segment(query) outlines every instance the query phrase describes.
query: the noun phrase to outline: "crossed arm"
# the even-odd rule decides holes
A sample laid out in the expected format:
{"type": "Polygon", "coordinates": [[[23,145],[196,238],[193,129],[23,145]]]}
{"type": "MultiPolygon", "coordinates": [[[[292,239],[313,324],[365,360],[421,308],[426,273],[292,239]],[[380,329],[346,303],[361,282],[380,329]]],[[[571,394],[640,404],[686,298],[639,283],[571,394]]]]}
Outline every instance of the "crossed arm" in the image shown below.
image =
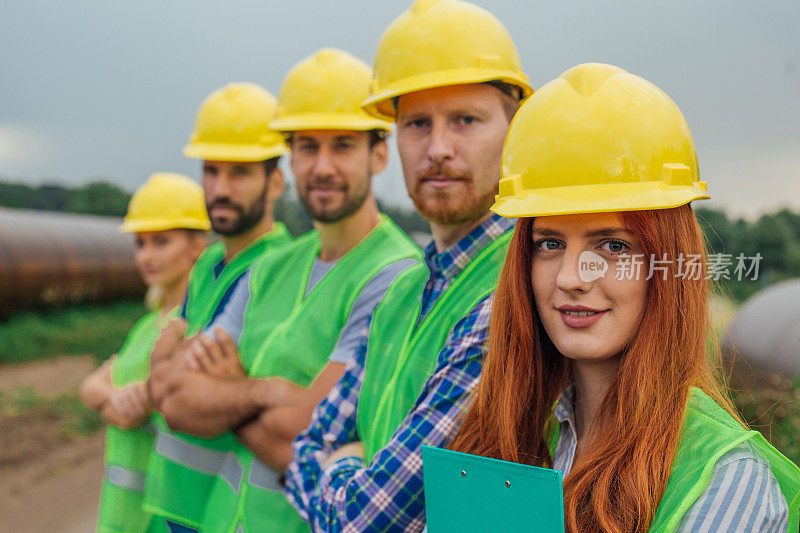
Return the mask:
{"type": "Polygon", "coordinates": [[[286,496],[314,531],[419,531],[424,525],[424,514],[421,445],[443,446],[450,438],[480,376],[484,342],[487,334],[492,300],[490,295],[477,304],[454,328],[438,356],[436,368],[425,384],[415,405],[385,447],[367,464],[359,450],[356,416],[366,354],[365,345],[360,349],[340,382],[320,404],[314,412],[312,423],[293,443],[294,456],[286,472],[286,496]]]}
{"type": "Polygon", "coordinates": [[[286,397],[292,399],[281,405],[265,409],[254,419],[238,428],[235,432],[240,441],[264,463],[277,471],[284,471],[292,456],[292,443],[299,433],[308,426],[314,409],[341,377],[344,371],[344,363],[330,362],[307,389],[282,380],[287,388],[286,397]]]}
{"type": "Polygon", "coordinates": [[[229,335],[221,329],[216,329],[217,340],[201,333],[185,340],[185,321],[175,319],[163,330],[151,356],[151,371],[148,386],[155,406],[162,413],[171,429],[209,438],[219,435],[254,417],[263,409],[274,407],[292,401],[293,391],[281,380],[275,378],[261,379],[249,379],[241,366],[236,347],[229,335]]]}
{"type": "Polygon", "coordinates": [[[112,357],[85,378],[80,387],[79,396],[82,402],[88,407],[100,413],[104,422],[125,429],[131,429],[140,425],[145,421],[151,412],[152,406],[144,383],[134,383],[118,388],[113,385],[111,374],[112,357]]]}
{"type": "Polygon", "coordinates": [[[249,378],[241,365],[237,348],[230,336],[220,328],[214,330],[215,339],[207,334],[200,334],[185,340],[185,325],[184,321],[173,321],[164,329],[151,357],[151,378],[149,386],[155,405],[165,418],[171,429],[209,438],[233,430],[245,446],[272,468],[283,470],[291,457],[291,443],[299,432],[307,426],[314,408],[343,373],[343,363],[329,363],[308,389],[301,387],[281,378],[249,378]]]}

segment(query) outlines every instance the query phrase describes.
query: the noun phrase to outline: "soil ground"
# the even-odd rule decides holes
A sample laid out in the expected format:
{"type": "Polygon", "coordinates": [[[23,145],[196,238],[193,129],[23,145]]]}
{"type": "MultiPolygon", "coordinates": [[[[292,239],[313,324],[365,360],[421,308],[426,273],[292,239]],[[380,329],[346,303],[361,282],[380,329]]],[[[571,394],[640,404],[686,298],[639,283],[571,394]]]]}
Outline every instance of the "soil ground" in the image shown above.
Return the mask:
{"type": "MultiPolygon", "coordinates": [[[[82,533],[94,531],[103,465],[104,440],[102,431],[86,435],[65,435],[59,420],[34,408],[21,413],[0,411],[0,519],[0,531],[23,533],[53,532],[82,533]]],[[[69,356],[18,365],[0,365],[0,394],[5,398],[14,398],[22,392],[35,391],[38,398],[50,398],[76,391],[81,379],[94,369],[93,357],[89,356],[69,356]]]]}

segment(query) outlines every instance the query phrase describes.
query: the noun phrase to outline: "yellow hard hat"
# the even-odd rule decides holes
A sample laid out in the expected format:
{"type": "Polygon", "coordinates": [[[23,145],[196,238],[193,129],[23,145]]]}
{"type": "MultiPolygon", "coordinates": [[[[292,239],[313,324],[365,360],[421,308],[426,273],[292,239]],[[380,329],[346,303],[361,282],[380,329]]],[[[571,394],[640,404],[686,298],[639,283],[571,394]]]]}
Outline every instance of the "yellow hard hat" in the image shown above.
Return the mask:
{"type": "Polygon", "coordinates": [[[368,113],[392,121],[396,113],[391,99],[401,95],[436,87],[494,81],[500,81],[521,88],[523,98],[533,92],[527,77],[523,72],[516,48],[507,30],[491,13],[470,3],[457,0],[416,0],[410,9],[398,17],[382,35],[374,60],[374,72],[369,97],[361,104],[368,113]]]}
{"type": "Polygon", "coordinates": [[[686,121],[675,103],[655,85],[618,67],[602,64],[591,63],[575,66],[541,88],[523,104],[510,125],[503,152],[502,177],[493,211],[505,217],[528,217],[567,214],[672,208],[700,199],[710,198],[704,181],[699,181],[698,162],[692,137],[686,121]]]}
{"type": "Polygon", "coordinates": [[[199,159],[236,162],[254,162],[270,159],[286,153],[288,149],[281,134],[268,128],[268,124],[274,117],[277,105],[274,96],[256,84],[246,83],[232,83],[212,93],[203,103],[197,117],[194,131],[188,144],[183,151],[185,156],[199,159]]]}
{"type": "Polygon", "coordinates": [[[348,130],[363,131],[377,129],[388,131],[392,128],[390,123],[374,117],[361,110],[361,103],[367,96],[371,79],[371,70],[367,64],[346,52],[332,48],[324,48],[312,56],[302,60],[286,75],[279,95],[277,116],[269,125],[274,130],[287,132],[302,130],[348,130]]]}
{"type": "Polygon", "coordinates": [[[147,182],[136,191],[129,202],[127,213],[119,229],[121,233],[160,231],[171,229],[184,229],[211,230],[211,225],[207,214],[203,191],[200,185],[185,175],[174,173],[156,173],[151,175],[147,182]]]}

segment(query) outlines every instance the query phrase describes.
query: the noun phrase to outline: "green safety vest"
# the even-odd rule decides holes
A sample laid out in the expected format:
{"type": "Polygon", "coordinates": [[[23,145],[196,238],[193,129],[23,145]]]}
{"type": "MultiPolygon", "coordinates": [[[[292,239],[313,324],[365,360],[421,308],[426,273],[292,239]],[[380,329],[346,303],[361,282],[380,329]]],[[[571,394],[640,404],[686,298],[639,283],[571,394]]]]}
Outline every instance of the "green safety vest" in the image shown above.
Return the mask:
{"type": "MultiPolygon", "coordinates": [[[[682,435],[665,491],[648,530],[655,533],[666,533],[675,531],[684,516],[705,490],[710,480],[717,462],[724,454],[741,444],[748,441],[766,457],[788,503],[790,513],[787,531],[798,532],[798,509],[800,505],[800,469],[770,444],[758,431],[745,429],[724,409],[700,389],[693,388],[690,393],[682,429],[682,435]]],[[[550,452],[554,457],[558,439],[558,428],[556,424],[549,440],[550,452]]]]}
{"type": "Polygon", "coordinates": [[[513,231],[509,230],[484,248],[451,283],[420,322],[421,296],[430,272],[423,266],[406,270],[392,286],[375,312],[371,323],[364,377],[357,408],[357,427],[359,437],[364,447],[367,462],[388,443],[419,397],[425,383],[434,370],[438,355],[455,325],[478,303],[494,291],[513,231]]]}
{"type": "Polygon", "coordinates": [[[732,416],[701,390],[693,389],[688,403],[679,447],[665,491],[650,527],[652,532],[670,532],[675,530],[683,516],[704,491],[710,480],[715,465],[719,458],[736,446],[746,441],[750,442],[766,457],[788,503],[790,514],[788,531],[798,532],[798,509],[800,505],[800,469],[776,449],[757,431],[744,429],[732,416]]]}
{"type": "MultiPolygon", "coordinates": [[[[97,529],[103,533],[134,533],[167,531],[163,520],[155,519],[143,509],[143,493],[147,464],[156,439],[151,423],[127,430],[109,424],[106,429],[105,471],[100,498],[97,529]]],[[[146,381],[148,374],[150,353],[162,328],[170,318],[177,316],[175,310],[162,319],[159,311],[152,311],[139,320],[130,331],[125,342],[118,352],[111,366],[111,383],[118,388],[131,384],[146,381]]]]}
{"type": "MultiPolygon", "coordinates": [[[[235,438],[230,432],[217,438],[206,439],[179,432],[170,431],[162,415],[156,414],[153,419],[157,430],[155,450],[148,465],[145,489],[145,510],[186,526],[196,528],[200,526],[207,499],[216,477],[219,473],[232,484],[238,486],[241,471],[236,469],[235,457],[229,451],[235,438]]],[[[225,293],[234,281],[246,271],[254,260],[267,252],[271,253],[291,243],[292,239],[284,225],[276,222],[273,230],[261,236],[237,254],[226,264],[219,277],[215,279],[213,269],[224,257],[225,251],[223,242],[214,243],[207,248],[194,265],[190,276],[186,308],[187,336],[195,334],[208,324],[225,293]]]]}
{"type": "MultiPolygon", "coordinates": [[[[350,314],[353,305],[364,286],[377,274],[391,263],[408,258],[421,259],[421,252],[411,239],[387,217],[382,216],[381,221],[366,237],[339,259],[306,296],[307,286],[314,262],[320,251],[320,239],[315,230],[297,240],[292,247],[262,259],[253,269],[251,275],[251,297],[246,309],[240,353],[243,365],[251,377],[280,377],[307,388],[327,364],[350,314]]],[[[208,503],[202,532],[294,532],[309,531],[309,527],[285,498],[280,481],[281,473],[274,471],[259,460],[246,448],[237,442],[232,447],[243,473],[240,486],[233,487],[222,478],[218,479],[208,503]]]]}

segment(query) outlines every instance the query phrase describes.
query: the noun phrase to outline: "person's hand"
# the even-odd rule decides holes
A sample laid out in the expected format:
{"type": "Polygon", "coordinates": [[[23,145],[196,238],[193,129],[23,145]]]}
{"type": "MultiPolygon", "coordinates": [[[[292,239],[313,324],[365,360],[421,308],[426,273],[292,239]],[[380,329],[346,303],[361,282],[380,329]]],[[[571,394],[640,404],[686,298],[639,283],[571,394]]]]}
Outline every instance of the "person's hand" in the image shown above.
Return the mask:
{"type": "Polygon", "coordinates": [[[323,469],[341,459],[348,457],[355,457],[363,460],[365,457],[365,453],[364,448],[361,442],[353,442],[345,445],[333,452],[323,463],[323,469]]]}
{"type": "Polygon", "coordinates": [[[183,355],[187,366],[191,369],[205,373],[213,377],[221,379],[247,377],[240,360],[237,347],[228,333],[219,328],[215,328],[214,333],[216,339],[207,334],[201,334],[195,337],[187,347],[183,355]]]}
{"type": "Polygon", "coordinates": [[[147,416],[152,409],[145,382],[126,385],[116,390],[109,398],[109,402],[112,408],[121,415],[131,420],[138,420],[147,416]]]}
{"type": "Polygon", "coordinates": [[[185,320],[181,319],[173,319],[162,330],[157,340],[151,353],[151,365],[156,364],[165,360],[171,359],[177,349],[182,344],[186,332],[187,324],[185,320]]]}

